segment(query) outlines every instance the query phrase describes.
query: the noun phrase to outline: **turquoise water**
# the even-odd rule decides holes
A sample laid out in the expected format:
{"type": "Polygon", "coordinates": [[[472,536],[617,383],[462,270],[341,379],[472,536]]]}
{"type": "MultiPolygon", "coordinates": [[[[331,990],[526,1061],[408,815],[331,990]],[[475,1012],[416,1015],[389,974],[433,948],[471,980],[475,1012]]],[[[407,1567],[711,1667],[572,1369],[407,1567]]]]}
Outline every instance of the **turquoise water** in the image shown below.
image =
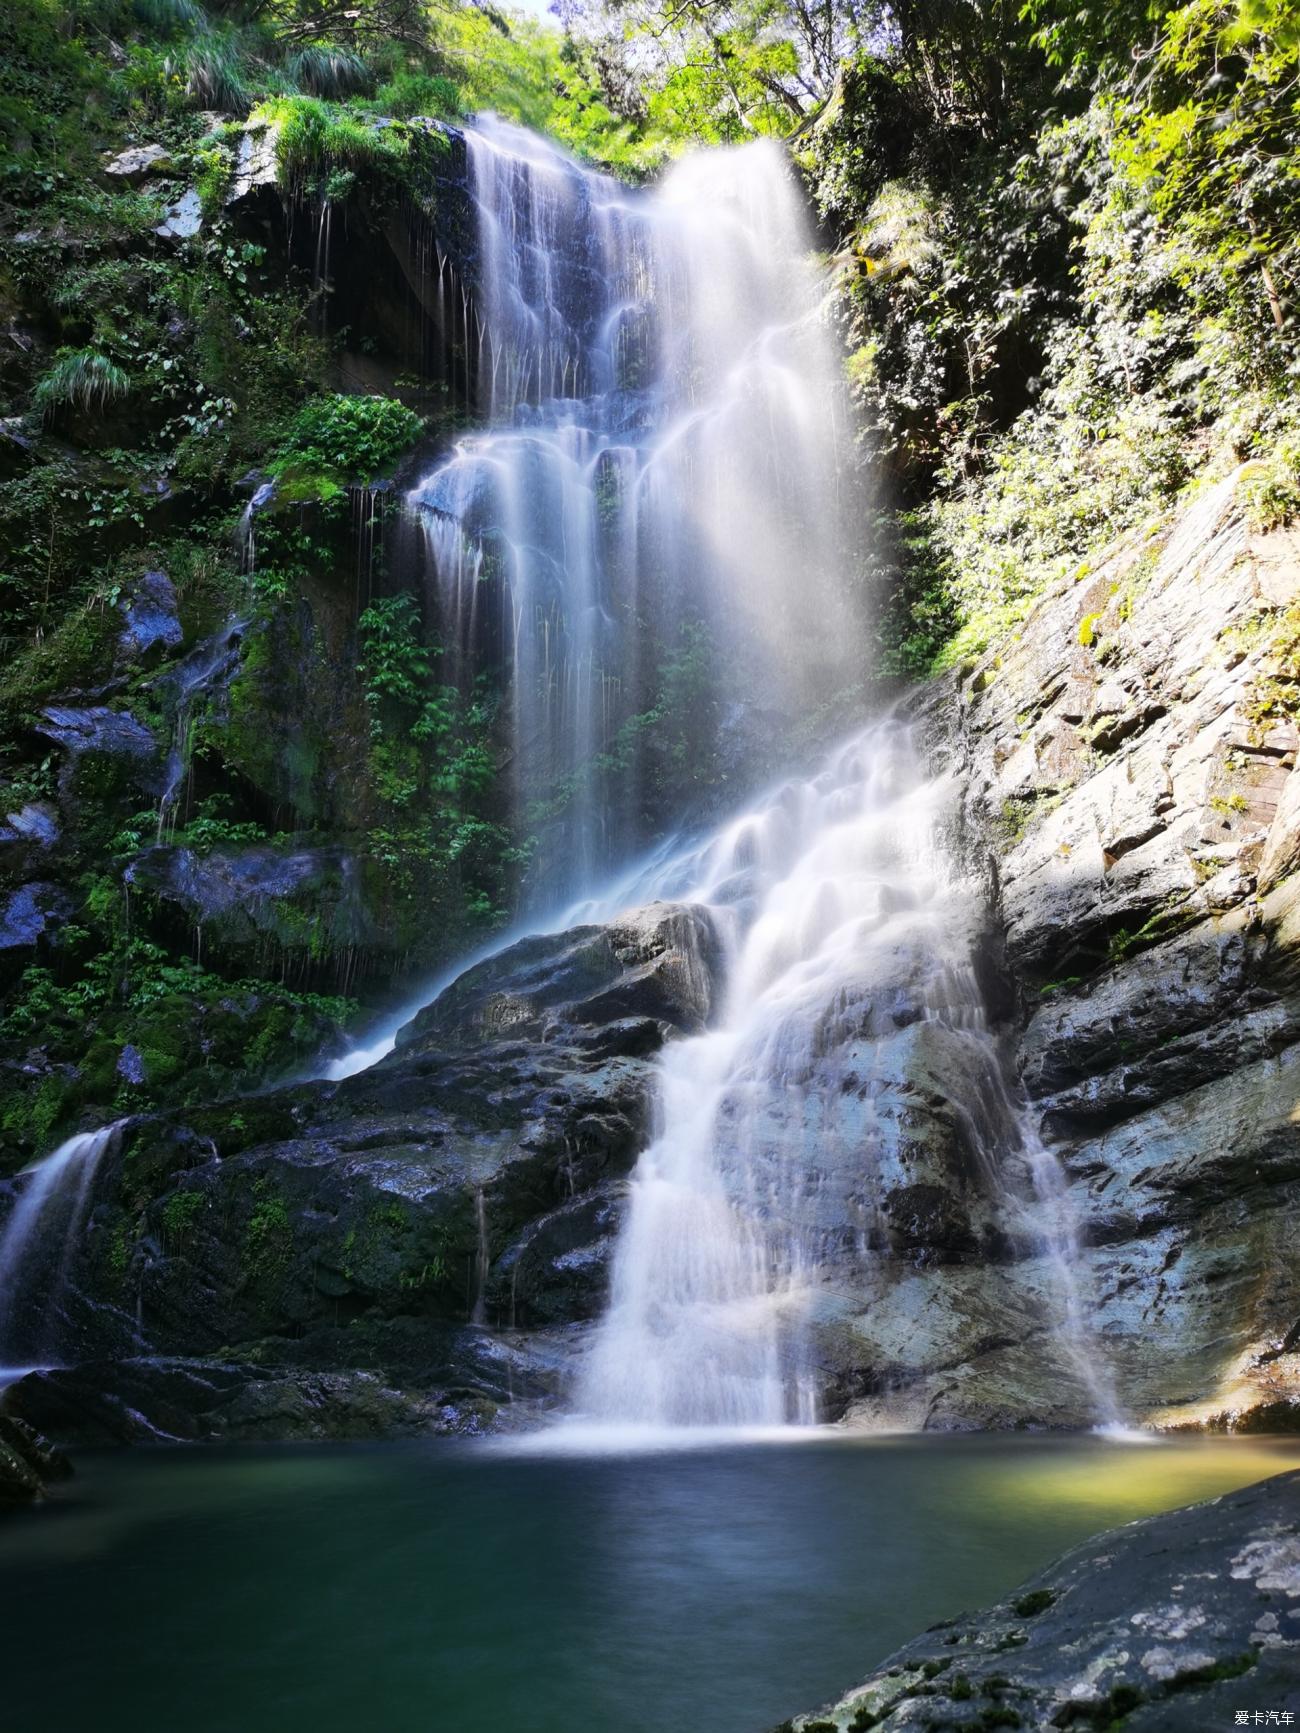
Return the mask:
{"type": "Polygon", "coordinates": [[[1093,1439],[984,1437],[772,1442],[661,1453],[543,1456],[449,1443],[101,1453],[80,1458],[78,1477],[53,1505],[0,1522],[4,1726],[33,1733],[572,1733],[755,1733],[846,1688],[885,1653],[936,1620],[994,1599],[1073,1542],[1101,1528],[1300,1465],[1300,1438],[1124,1446],[1093,1439]]]}

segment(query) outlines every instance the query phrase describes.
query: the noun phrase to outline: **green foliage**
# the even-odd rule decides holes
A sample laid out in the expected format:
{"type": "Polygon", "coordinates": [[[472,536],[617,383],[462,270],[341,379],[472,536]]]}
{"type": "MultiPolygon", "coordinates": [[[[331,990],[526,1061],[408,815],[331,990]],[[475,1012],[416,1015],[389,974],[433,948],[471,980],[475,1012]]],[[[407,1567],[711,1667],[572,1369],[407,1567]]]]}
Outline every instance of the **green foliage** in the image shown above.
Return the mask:
{"type": "Polygon", "coordinates": [[[30,964],[9,996],[0,1023],[0,1051],[20,1052],[39,1041],[43,1067],[14,1077],[0,1096],[0,1122],[11,1148],[25,1157],[48,1146],[87,1103],[104,1112],[134,1112],[165,1102],[195,1104],[245,1090],[316,1049],[356,1011],[349,1000],[296,991],[269,980],[223,978],[127,930],[119,891],[109,880],[90,883],[75,927],[65,930],[57,965],[30,964]],[[128,1044],[138,1054],[144,1079],[128,1083],[118,1065],[128,1044]]]}
{"type": "Polygon", "coordinates": [[[292,1223],[286,1201],[271,1189],[271,1184],[265,1177],[254,1182],[254,1204],[245,1228],[242,1244],[242,1260],[246,1278],[252,1281],[272,1282],[282,1278],[288,1263],[293,1241],[292,1223]]]}
{"type": "Polygon", "coordinates": [[[289,79],[304,92],[317,97],[338,100],[365,93],[373,87],[374,79],[372,70],[361,56],[351,49],[319,43],[310,43],[291,53],[284,62],[285,71],[289,79]]]}
{"type": "Polygon", "coordinates": [[[453,686],[438,683],[433,670],[442,649],[424,643],[418,606],[409,594],[401,593],[374,601],[358,620],[362,687],[369,717],[371,783],[382,814],[368,836],[371,859],[386,872],[400,904],[413,912],[423,899],[451,899],[450,919],[463,925],[495,924],[505,917],[504,903],[510,870],[522,860],[522,852],[490,811],[496,780],[492,736],[497,704],[487,691],[469,701],[453,686]]]}
{"type": "Polygon", "coordinates": [[[160,1214],[163,1236],[169,1250],[175,1252],[182,1249],[192,1235],[196,1221],[206,1202],[205,1194],[199,1191],[179,1189],[173,1192],[165,1199],[160,1214]]]}
{"type": "Polygon", "coordinates": [[[412,707],[422,707],[426,701],[423,694],[431,672],[431,653],[420,641],[419,611],[413,596],[403,593],[376,602],[360,616],[359,625],[363,649],[363,678],[367,705],[376,710],[388,699],[412,707]]]}
{"type": "Polygon", "coordinates": [[[1296,36],[1276,6],[1244,11],[1196,0],[1168,11],[1112,6],[1081,15],[1035,4],[1007,64],[1024,67],[1019,91],[979,102],[968,88],[961,123],[938,130],[926,111],[936,88],[961,89],[918,77],[919,59],[936,66],[973,29],[984,54],[1010,20],[996,11],[955,25],[946,8],[916,25],[916,43],[857,57],[845,75],[842,97],[805,158],[825,214],[851,229],[844,284],[851,345],[849,380],[862,412],[866,447],[903,493],[882,620],[884,668],[914,676],[977,652],[1024,617],[1036,598],[1118,534],[1161,523],[1183,486],[1202,470],[1257,456],[1247,495],[1260,528],[1288,520],[1300,498],[1293,464],[1297,358],[1292,315],[1300,184],[1282,140],[1294,131],[1296,36]],[[1064,118],[1051,114],[1044,69],[1068,68],[1064,118]],[[1130,54],[1133,19],[1151,20],[1150,49],[1130,54]]]}
{"type": "Polygon", "coordinates": [[[276,160],[280,180],[288,192],[299,192],[322,185],[331,174],[344,170],[390,176],[400,184],[412,154],[413,134],[405,125],[383,125],[358,114],[346,105],[311,96],[287,96],[268,99],[254,110],[249,124],[274,128],[276,160]]]}
{"type": "Polygon", "coordinates": [[[398,401],[384,397],[335,394],[311,399],[296,413],[267,466],[271,474],[290,485],[305,478],[320,478],[339,487],[351,481],[367,481],[396,462],[420,435],[423,425],[420,417],[398,401]]]}
{"type": "Polygon", "coordinates": [[[33,406],[47,417],[62,408],[72,408],[90,414],[128,395],[131,380],[126,372],[104,355],[92,349],[63,350],[36,385],[33,394],[33,406]]]}

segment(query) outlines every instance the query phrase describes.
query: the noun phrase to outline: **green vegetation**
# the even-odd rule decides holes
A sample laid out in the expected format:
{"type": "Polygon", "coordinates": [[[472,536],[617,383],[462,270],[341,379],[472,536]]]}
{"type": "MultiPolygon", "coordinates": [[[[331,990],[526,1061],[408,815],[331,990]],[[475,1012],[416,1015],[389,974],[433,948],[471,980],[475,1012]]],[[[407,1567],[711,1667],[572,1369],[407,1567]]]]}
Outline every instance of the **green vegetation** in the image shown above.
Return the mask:
{"type": "Polygon", "coordinates": [[[125,371],[103,355],[92,349],[81,349],[62,352],[35,385],[32,396],[33,407],[48,417],[60,408],[71,407],[89,413],[127,395],[131,382],[125,371]]]}
{"type": "Polygon", "coordinates": [[[904,7],[894,41],[885,33],[848,58],[836,97],[810,135],[802,157],[840,246],[852,352],[848,368],[870,456],[893,481],[893,566],[881,628],[886,668],[909,675],[948,666],[983,648],[1110,538],[1129,529],[1157,530],[1187,483],[1251,458],[1256,521],[1277,524],[1295,510],[1297,221],[1300,187],[1291,156],[1299,43],[1287,7],[1228,3],[1072,9],[1041,0],[1025,8],[904,7]]]}
{"type": "Polygon", "coordinates": [[[293,419],[266,466],[269,474],[278,480],[281,503],[298,503],[308,499],[324,501],[341,498],[350,483],[371,481],[381,471],[392,466],[421,433],[421,417],[400,402],[382,397],[364,397],[333,394],[309,400],[293,419]]]}
{"type": "Polygon", "coordinates": [[[262,1178],[254,1182],[252,1189],[254,1202],[244,1229],[241,1260],[245,1278],[251,1282],[273,1285],[283,1281],[293,1246],[293,1229],[289,1208],[284,1198],[274,1191],[269,1180],[262,1178]]]}
{"type": "Polygon", "coordinates": [[[360,673],[369,720],[369,764],[377,809],[368,840],[370,859],[387,880],[393,909],[403,926],[425,920],[434,909],[455,933],[504,921],[510,869],[525,857],[504,826],[493,817],[495,780],[492,735],[498,701],[484,680],[480,695],[466,702],[458,689],[434,678],[442,647],[425,643],[418,605],[404,593],[375,601],[359,618],[360,673]]]}
{"type": "MultiPolygon", "coordinates": [[[[448,144],[438,123],[491,107],[630,179],[651,173],[683,145],[785,137],[810,188],[836,269],[871,530],[880,672],[909,677],[965,663],[1024,618],[1047,587],[1087,577],[1101,545],[1122,533],[1132,555],[1125,591],[1080,622],[1078,644],[1100,662],[1182,494],[1233,468],[1253,526],[1272,530],[1300,513],[1295,300],[1300,259],[1300,183],[1293,150],[1300,33],[1284,0],[1119,0],[1081,12],[1059,0],[794,5],[792,0],[571,0],[559,25],[453,1],[369,0],[342,10],[297,0],[256,7],[181,0],[16,0],[0,20],[7,81],[0,103],[0,302],[15,341],[6,349],[0,511],[0,816],[35,803],[59,829],[49,855],[22,854],[17,884],[39,874],[60,892],[48,929],[0,977],[0,1121],[21,1160],[82,1114],[201,1101],[282,1071],[331,1034],[377,975],[426,968],[507,919],[522,879],[581,789],[614,794],[635,767],[650,827],[724,787],[716,652],[701,621],[642,647],[652,695],[598,756],[511,828],[500,670],[463,680],[426,607],[395,575],[387,482],[409,455],[470,419],[412,351],[400,272],[374,292],[392,327],[379,336],[330,256],[330,223],[354,257],[389,258],[387,236],[427,224],[448,144]],[[125,628],[147,579],[163,572],[175,598],[175,621],[136,645],[125,628]],[[48,734],[48,705],[95,710],[99,735],[72,748],[48,734]],[[266,147],[275,178],[231,205],[252,151],[266,147]]],[[[1297,714],[1300,633],[1292,610],[1260,614],[1268,658],[1250,703],[1259,737],[1297,714]]],[[[1007,801],[1000,828],[1010,847],[1048,806],[1007,801]]],[[[612,468],[599,481],[601,521],[611,517],[620,482],[612,468]]],[[[1246,795],[1228,787],[1211,802],[1231,824],[1246,795]]],[[[410,1279],[436,1281],[437,1255],[421,1253],[410,1279]]],[[[1153,934],[1112,935],[1117,954],[1153,934]]]]}

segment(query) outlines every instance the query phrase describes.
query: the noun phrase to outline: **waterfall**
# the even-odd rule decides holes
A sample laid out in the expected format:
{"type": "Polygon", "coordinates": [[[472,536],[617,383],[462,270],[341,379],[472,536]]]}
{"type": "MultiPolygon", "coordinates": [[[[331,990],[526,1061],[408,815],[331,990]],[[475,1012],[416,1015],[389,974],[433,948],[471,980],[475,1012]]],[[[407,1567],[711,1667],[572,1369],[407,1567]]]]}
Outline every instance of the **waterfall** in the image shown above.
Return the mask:
{"type": "MultiPolygon", "coordinates": [[[[897,1156],[905,1110],[877,1111],[881,1092],[907,1096],[910,1030],[935,1031],[941,1057],[931,1093],[946,1087],[982,1182],[1050,1267],[1060,1315],[1048,1327],[1104,1419],[1111,1416],[1085,1327],[1061,1176],[1006,1083],[1002,1055],[987,1022],[975,965],[983,903],[940,846],[948,786],[924,776],[907,726],[887,719],[834,753],[815,777],[787,781],[694,848],[663,843],[675,827],[701,827],[709,787],[759,785],[811,745],[808,719],[832,715],[859,683],[862,634],[849,497],[839,364],[799,191],[784,153],[771,141],[688,156],[647,193],[621,187],[518,128],[484,117],[464,135],[471,242],[453,272],[441,246],[429,255],[438,306],[450,296],[454,384],[480,419],[406,496],[445,677],[470,704],[488,687],[501,698],[501,757],[515,830],[534,847],[518,935],[667,898],[707,909],[724,959],[716,1024],[667,1048],[658,1072],[653,1135],[637,1165],[613,1266],[611,1299],[579,1380],[577,1406],[598,1420],[666,1426],[783,1424],[815,1418],[815,1332],[847,1234],[860,1267],[882,1236],[881,1170],[897,1156]],[[681,729],[668,775],[655,730],[681,729]],[[692,706],[691,678],[708,686],[708,704],[692,706]]],[[[347,1076],[391,1049],[396,1020],[330,1071],[347,1076]]],[[[482,1215],[473,1314],[481,1319],[488,1262],[482,1215]]]]}
{"type": "Polygon", "coordinates": [[[896,1038],[921,1023],[937,1026],[984,1186],[1047,1264],[1058,1314],[1048,1322],[1062,1360],[1080,1378],[1099,1420],[1114,1421],[1118,1411],[1083,1321],[1076,1241],[1069,1232],[1059,1169],[1006,1084],[1001,1054],[987,1020],[974,962],[982,898],[956,873],[941,840],[950,786],[922,775],[907,727],[890,719],[870,727],[807,782],[788,782],[700,847],[650,870],[624,889],[636,903],[665,896],[707,907],[725,945],[723,1010],[712,1029],[667,1048],[659,1071],[654,1134],[633,1174],[628,1212],[615,1254],[611,1299],[580,1380],[576,1406],[599,1421],[656,1426],[772,1426],[816,1418],[808,1333],[845,1223],[818,1198],[825,1169],[850,1170],[862,1200],[857,1265],[867,1258],[873,1181],[887,1148],[887,1129],[859,1106],[883,1086],[913,1087],[896,1038]]]}
{"type": "Polygon", "coordinates": [[[785,154],[772,141],[687,157],[653,191],[639,193],[588,170],[523,130],[485,117],[465,134],[467,188],[477,245],[467,269],[466,364],[486,430],[467,434],[408,494],[447,676],[470,699],[486,674],[504,694],[511,809],[517,826],[536,838],[529,907],[549,910],[599,885],[661,826],[648,731],[694,666],[705,671],[714,717],[700,720],[695,750],[724,753],[734,775],[771,760],[779,733],[859,677],[846,563],[849,527],[839,481],[844,455],[838,349],[824,313],[825,281],[812,261],[803,203],[785,154]],[[666,700],[664,668],[679,671],[666,700]]]}
{"type": "Polygon", "coordinates": [[[123,1121],[98,1130],[72,1136],[45,1157],[22,1172],[26,1179],[0,1237],[0,1364],[13,1362],[48,1349],[51,1315],[65,1285],[99,1164],[110,1149],[123,1121]],[[28,1330],[16,1311],[21,1294],[33,1287],[33,1267],[43,1255],[53,1264],[52,1279],[45,1291],[43,1315],[35,1333],[28,1330]]]}

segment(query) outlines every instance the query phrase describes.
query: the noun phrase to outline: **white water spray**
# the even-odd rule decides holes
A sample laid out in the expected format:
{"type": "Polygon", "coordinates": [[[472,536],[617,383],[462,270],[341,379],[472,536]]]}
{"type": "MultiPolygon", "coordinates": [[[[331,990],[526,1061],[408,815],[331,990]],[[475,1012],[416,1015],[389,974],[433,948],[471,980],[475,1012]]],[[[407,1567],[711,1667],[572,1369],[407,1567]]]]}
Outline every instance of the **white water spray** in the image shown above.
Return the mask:
{"type": "Polygon", "coordinates": [[[888,1151],[889,1130],[870,1110],[878,1091],[914,1085],[898,1035],[922,1023],[939,1025],[963,1119],[988,1192],[1047,1260],[1056,1315],[1048,1321],[1064,1364],[1079,1379],[1100,1422],[1114,1422],[1119,1412],[1084,1319],[1082,1286],[1060,1170],[1008,1089],[973,965],[982,899],[954,871],[940,836],[950,788],[921,774],[906,727],[888,721],[870,728],[807,783],[788,783],[700,848],[647,871],[631,900],[661,896],[705,905],[726,945],[724,1008],[715,1028],[669,1047],[661,1061],[654,1137],[635,1169],[626,1221],[616,1252],[610,1304],[581,1379],[576,1403],[584,1417],[633,1427],[756,1427],[809,1422],[816,1417],[808,1332],[831,1274],[822,1256],[831,1238],[858,1227],[861,1259],[869,1257],[874,1187],[888,1151]],[[820,1175],[827,1169],[860,1173],[859,1222],[831,1220],[819,1201],[820,1175]],[[1005,1177],[1017,1168],[1032,1175],[1033,1194],[1014,1193],[1005,1177]]]}
{"type": "Polygon", "coordinates": [[[18,1176],[26,1179],[0,1238],[0,1361],[21,1358],[23,1326],[15,1314],[20,1292],[30,1285],[35,1264],[41,1252],[52,1253],[57,1238],[58,1256],[50,1258],[53,1276],[46,1294],[47,1305],[52,1306],[67,1278],[99,1164],[111,1148],[121,1125],[120,1121],[97,1131],[74,1135],[18,1176]]]}
{"type": "Polygon", "coordinates": [[[466,134],[467,180],[479,240],[474,335],[478,398],[490,430],[470,435],[413,490],[447,675],[468,695],[485,666],[501,670],[508,693],[514,814],[540,837],[530,890],[533,909],[569,900],[602,883],[647,840],[642,732],[635,720],[660,700],[663,665],[707,655],[709,678],[734,707],[739,754],[771,748],[771,732],[856,679],[856,638],[845,580],[847,524],[840,488],[842,395],[837,348],[822,312],[825,283],[812,263],[802,201],[784,153],[772,142],[689,156],[649,195],[631,192],[517,128],[486,119],[466,134]]]}

